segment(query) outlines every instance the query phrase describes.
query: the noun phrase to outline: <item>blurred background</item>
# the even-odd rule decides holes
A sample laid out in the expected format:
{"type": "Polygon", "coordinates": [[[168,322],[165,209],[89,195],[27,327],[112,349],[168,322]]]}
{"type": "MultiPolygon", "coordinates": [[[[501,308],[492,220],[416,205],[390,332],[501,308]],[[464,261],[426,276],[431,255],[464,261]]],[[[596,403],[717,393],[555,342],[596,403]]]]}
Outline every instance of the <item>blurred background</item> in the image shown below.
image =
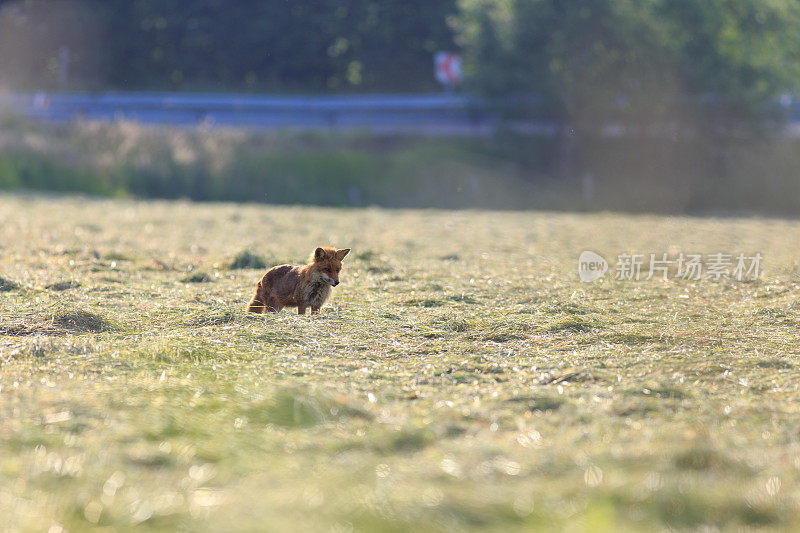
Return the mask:
{"type": "Polygon", "coordinates": [[[800,4],[795,0],[321,0],[304,2],[281,0],[0,0],[0,190],[72,192],[105,196],[348,206],[601,210],[687,214],[799,214],[800,203],[800,4]]]}

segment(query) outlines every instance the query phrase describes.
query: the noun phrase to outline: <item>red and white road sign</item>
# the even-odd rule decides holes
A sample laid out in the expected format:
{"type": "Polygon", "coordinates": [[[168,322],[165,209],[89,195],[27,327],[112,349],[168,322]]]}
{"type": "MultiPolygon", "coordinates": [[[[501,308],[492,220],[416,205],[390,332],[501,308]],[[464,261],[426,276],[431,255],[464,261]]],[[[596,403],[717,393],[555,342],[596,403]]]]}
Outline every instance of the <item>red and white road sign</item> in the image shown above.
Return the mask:
{"type": "Polygon", "coordinates": [[[436,79],[441,83],[445,85],[454,85],[462,80],[461,58],[458,54],[441,51],[436,53],[434,58],[436,79]]]}

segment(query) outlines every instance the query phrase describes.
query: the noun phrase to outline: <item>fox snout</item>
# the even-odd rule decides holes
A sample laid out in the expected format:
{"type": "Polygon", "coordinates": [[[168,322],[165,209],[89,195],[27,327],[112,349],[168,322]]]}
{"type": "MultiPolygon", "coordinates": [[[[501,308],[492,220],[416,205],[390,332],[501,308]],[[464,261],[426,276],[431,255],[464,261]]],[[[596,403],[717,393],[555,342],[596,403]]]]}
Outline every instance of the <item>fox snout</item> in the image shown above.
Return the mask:
{"type": "Polygon", "coordinates": [[[326,282],[335,287],[336,286],[340,283],[339,280],[333,278],[329,276],[323,272],[324,273],[321,273],[322,277],[326,282]]]}

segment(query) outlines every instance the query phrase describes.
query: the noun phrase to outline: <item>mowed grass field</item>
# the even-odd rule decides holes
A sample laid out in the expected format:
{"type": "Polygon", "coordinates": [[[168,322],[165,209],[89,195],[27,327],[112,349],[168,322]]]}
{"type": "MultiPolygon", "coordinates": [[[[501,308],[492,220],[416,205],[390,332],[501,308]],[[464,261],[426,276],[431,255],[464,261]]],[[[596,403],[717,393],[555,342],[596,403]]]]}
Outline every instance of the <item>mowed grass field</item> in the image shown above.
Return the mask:
{"type": "Polygon", "coordinates": [[[0,529],[15,531],[151,530],[268,531],[422,531],[566,529],[571,531],[797,529],[800,525],[800,222],[774,219],[675,218],[606,214],[305,208],[1,196],[0,215],[0,529]],[[264,268],[249,268],[245,251],[272,264],[301,262],[319,244],[352,248],[337,288],[320,316],[248,315],[243,311],[264,268]],[[577,256],[588,248],[614,263],[618,253],[762,253],[762,278],[757,282],[671,280],[579,282],[577,256]]]}

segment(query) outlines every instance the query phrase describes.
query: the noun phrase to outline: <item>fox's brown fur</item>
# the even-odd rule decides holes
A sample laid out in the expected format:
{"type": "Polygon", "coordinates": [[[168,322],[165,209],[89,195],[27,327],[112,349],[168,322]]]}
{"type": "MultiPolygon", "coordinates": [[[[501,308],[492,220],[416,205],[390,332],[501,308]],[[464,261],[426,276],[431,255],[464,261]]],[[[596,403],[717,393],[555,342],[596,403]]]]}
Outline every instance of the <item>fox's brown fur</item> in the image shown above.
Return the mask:
{"type": "Polygon", "coordinates": [[[331,287],[339,284],[339,274],[343,259],[351,249],[337,249],[330,247],[318,247],[311,255],[307,264],[303,266],[282,265],[274,267],[268,271],[257,285],[255,294],[247,309],[254,313],[277,312],[286,307],[298,307],[298,314],[304,314],[307,308],[311,308],[311,314],[317,314],[330,295],[331,287]]]}

